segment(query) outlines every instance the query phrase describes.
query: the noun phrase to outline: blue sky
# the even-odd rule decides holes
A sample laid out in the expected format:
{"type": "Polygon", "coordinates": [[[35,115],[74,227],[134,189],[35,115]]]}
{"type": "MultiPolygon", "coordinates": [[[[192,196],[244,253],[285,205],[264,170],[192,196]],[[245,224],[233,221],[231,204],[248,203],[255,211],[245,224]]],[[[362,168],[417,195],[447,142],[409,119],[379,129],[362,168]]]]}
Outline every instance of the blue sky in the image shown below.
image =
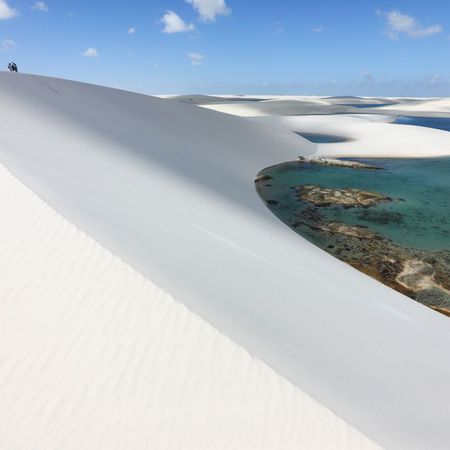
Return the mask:
{"type": "Polygon", "coordinates": [[[32,1],[22,0],[0,0],[0,63],[4,68],[10,60],[17,61],[20,71],[67,78],[149,93],[223,93],[276,94],[450,96],[450,2],[446,0],[395,0],[302,1],[298,0],[261,1],[237,0],[148,0],[143,1],[65,0],[32,1]]]}

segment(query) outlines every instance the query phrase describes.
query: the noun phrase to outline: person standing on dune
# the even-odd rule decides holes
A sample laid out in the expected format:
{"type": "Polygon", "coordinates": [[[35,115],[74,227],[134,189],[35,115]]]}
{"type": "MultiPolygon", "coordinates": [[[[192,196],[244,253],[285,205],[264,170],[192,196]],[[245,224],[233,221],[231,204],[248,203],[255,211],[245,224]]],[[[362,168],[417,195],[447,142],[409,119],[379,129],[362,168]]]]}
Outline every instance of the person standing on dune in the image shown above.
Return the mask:
{"type": "Polygon", "coordinates": [[[11,61],[8,65],[8,68],[10,72],[18,72],[18,69],[16,63],[12,62],[11,61]]]}

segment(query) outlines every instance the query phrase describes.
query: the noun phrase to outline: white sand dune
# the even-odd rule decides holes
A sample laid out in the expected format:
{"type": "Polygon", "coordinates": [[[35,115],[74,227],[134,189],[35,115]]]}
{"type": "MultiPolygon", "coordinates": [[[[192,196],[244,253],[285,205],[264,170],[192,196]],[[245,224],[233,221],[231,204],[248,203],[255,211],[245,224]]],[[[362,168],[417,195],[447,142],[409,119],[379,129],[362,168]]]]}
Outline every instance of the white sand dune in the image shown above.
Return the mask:
{"type": "MultiPolygon", "coordinates": [[[[362,113],[357,107],[366,105],[382,105],[389,104],[389,108],[395,108],[411,101],[410,99],[365,98],[357,97],[327,97],[305,96],[272,96],[261,99],[263,101],[251,102],[245,100],[250,99],[255,99],[255,97],[246,96],[242,96],[238,103],[234,97],[232,102],[224,96],[213,96],[210,101],[206,101],[203,96],[188,96],[192,103],[197,104],[209,109],[243,117],[283,116],[287,115],[290,116],[310,114],[321,115],[349,113],[355,112],[362,113]]],[[[181,96],[179,97],[172,97],[174,100],[185,101],[187,96],[181,96]]]]}
{"type": "Polygon", "coordinates": [[[323,156],[369,156],[392,157],[434,157],[450,155],[450,134],[445,131],[430,128],[395,124],[391,123],[398,115],[407,114],[423,116],[430,115],[434,111],[436,116],[442,116],[446,106],[450,101],[446,99],[436,100],[425,100],[403,103],[375,109],[367,109],[359,114],[355,114],[355,108],[332,105],[307,103],[300,101],[283,99],[279,101],[248,103],[232,103],[201,105],[205,108],[240,117],[252,118],[257,122],[296,133],[307,133],[331,135],[346,138],[351,142],[317,145],[317,154],[323,156]],[[293,110],[297,113],[292,115],[293,110]]]}
{"type": "MultiPolygon", "coordinates": [[[[0,74],[0,155],[4,164],[18,179],[70,221],[256,357],[293,382],[297,405],[288,420],[300,424],[309,395],[384,448],[402,449],[446,449],[450,440],[448,421],[450,334],[448,319],[408,299],[329,256],[292,232],[267,210],[256,194],[252,179],[266,166],[316,152],[318,148],[277,123],[259,123],[187,104],[61,80],[22,75],[0,74]]],[[[242,352],[223,337],[223,347],[207,347],[215,331],[208,327],[203,336],[183,330],[190,320],[201,322],[177,304],[180,311],[171,318],[164,303],[146,332],[147,310],[157,300],[154,286],[121,265],[101,276],[103,264],[108,265],[102,249],[96,257],[86,240],[76,241],[77,251],[60,251],[46,221],[28,215],[28,205],[2,192],[6,207],[7,225],[12,234],[4,234],[2,262],[15,276],[2,295],[6,332],[0,342],[4,350],[0,376],[7,400],[5,408],[14,408],[14,416],[0,416],[0,439],[16,449],[29,448],[20,431],[21,421],[32,435],[53,440],[44,448],[107,448],[109,432],[117,438],[112,448],[147,448],[156,427],[163,448],[250,448],[264,448],[257,439],[268,439],[268,448],[361,448],[373,445],[349,428],[348,445],[338,436],[347,426],[330,414],[330,425],[322,425],[327,412],[315,402],[314,425],[299,428],[312,431],[312,437],[295,435],[296,425],[274,423],[271,429],[264,408],[274,405],[286,415],[286,402],[292,401],[285,380],[272,390],[276,375],[260,362],[243,369],[249,357],[244,353],[227,380],[215,383],[217,372],[205,358],[203,345],[224,371],[235,365],[227,352],[242,352]],[[241,393],[253,406],[261,391],[247,391],[250,383],[267,376],[269,380],[260,389],[274,397],[263,399],[254,413],[244,409],[245,419],[235,413],[241,393]],[[205,429],[206,413],[197,395],[217,399],[210,429],[205,429]],[[141,295],[137,286],[121,284],[121,270],[153,292],[141,295]],[[84,423],[90,424],[86,410],[95,417],[86,446],[80,443],[84,423]],[[159,382],[167,376],[170,380],[167,389],[184,391],[171,398],[159,382]],[[150,431],[144,432],[146,417],[155,418],[163,414],[150,431]],[[95,315],[77,311],[77,303],[85,309],[95,305],[95,315]],[[328,427],[337,437],[317,437],[328,427]],[[61,378],[71,371],[79,384],[61,378]],[[235,422],[251,420],[246,432],[235,422]],[[180,400],[183,413],[171,421],[180,400]],[[117,335],[123,326],[128,329],[123,342],[117,335]],[[203,441],[195,441],[202,432],[212,434],[203,441]],[[129,393],[139,399],[138,414],[129,393]],[[83,424],[72,433],[68,423],[83,424]],[[159,353],[152,347],[164,337],[159,353]],[[241,384],[240,371],[251,372],[241,384]],[[228,396],[229,379],[237,382],[228,396]],[[29,227],[41,227],[41,234],[34,234],[29,227]],[[139,306],[129,313],[134,298],[139,306]],[[225,438],[235,426],[236,436],[225,438]],[[197,436],[186,437],[190,428],[197,436]],[[58,420],[68,420],[61,429],[58,420]],[[79,352],[72,361],[71,351],[79,352]]],[[[399,152],[406,142],[397,141],[399,152]]]]}
{"type": "Polygon", "coordinates": [[[337,115],[281,117],[277,116],[262,117],[254,120],[259,122],[264,123],[294,132],[299,132],[337,136],[347,138],[350,142],[327,144],[319,144],[316,155],[324,156],[362,156],[397,157],[435,157],[450,156],[450,133],[443,130],[406,125],[401,125],[389,123],[393,120],[392,116],[362,114],[358,115],[339,114],[337,115]]]}
{"type": "Polygon", "coordinates": [[[357,113],[362,116],[368,114],[402,115],[423,116],[450,117],[450,98],[432,99],[384,98],[336,97],[273,96],[260,102],[245,102],[245,96],[242,102],[220,101],[220,97],[214,96],[210,102],[200,101],[196,102],[203,107],[225,113],[243,117],[286,116],[305,115],[312,114],[316,115],[343,114],[357,113]],[[377,105],[381,106],[361,110],[356,106],[367,105],[377,105]]]}
{"type": "Polygon", "coordinates": [[[325,100],[319,98],[303,99],[289,99],[283,98],[281,99],[274,99],[257,102],[247,102],[243,101],[239,102],[209,103],[199,103],[199,105],[205,108],[242,117],[250,117],[279,116],[305,114],[323,114],[346,113],[350,113],[356,109],[352,107],[344,105],[333,104],[325,100]]]}
{"type": "Polygon", "coordinates": [[[232,103],[238,102],[241,103],[249,103],[257,101],[262,101],[266,98],[255,96],[254,97],[248,96],[223,96],[201,95],[180,95],[160,96],[160,98],[165,98],[171,100],[192,104],[200,105],[217,104],[221,104],[225,102],[232,103]]]}
{"type": "Polygon", "coordinates": [[[61,217],[0,166],[1,255],[0,260],[0,448],[11,450],[48,449],[138,450],[151,449],[316,449],[375,449],[379,448],[347,424],[190,312],[186,308],[61,217]]]}
{"type": "Polygon", "coordinates": [[[392,109],[404,114],[411,113],[416,116],[418,112],[423,114],[430,113],[440,113],[446,116],[450,116],[450,98],[443,98],[441,99],[423,99],[409,102],[393,106],[386,106],[379,108],[383,110],[392,109]]]}

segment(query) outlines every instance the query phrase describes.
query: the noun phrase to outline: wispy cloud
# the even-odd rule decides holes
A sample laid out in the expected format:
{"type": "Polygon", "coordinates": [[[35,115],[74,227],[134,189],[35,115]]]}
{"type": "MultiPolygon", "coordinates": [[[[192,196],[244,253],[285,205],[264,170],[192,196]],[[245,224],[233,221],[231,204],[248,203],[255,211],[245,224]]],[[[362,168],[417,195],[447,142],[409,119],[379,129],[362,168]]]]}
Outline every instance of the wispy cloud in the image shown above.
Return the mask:
{"type": "Polygon", "coordinates": [[[280,34],[284,32],[284,30],[282,22],[278,21],[275,21],[275,32],[278,34],[280,34]]]}
{"type": "Polygon", "coordinates": [[[417,19],[411,16],[404,14],[397,10],[393,10],[385,14],[378,12],[378,14],[386,17],[386,28],[385,32],[390,39],[397,39],[400,35],[405,35],[411,38],[420,38],[443,32],[443,28],[441,25],[437,24],[425,27],[421,25],[417,19]]]}
{"type": "Polygon", "coordinates": [[[127,31],[127,34],[132,35],[136,33],[136,29],[134,27],[130,27],[127,31]]]}
{"type": "Polygon", "coordinates": [[[193,66],[200,65],[204,59],[204,55],[195,52],[191,52],[187,54],[187,55],[193,66]]]}
{"type": "Polygon", "coordinates": [[[0,41],[0,52],[6,52],[14,50],[16,48],[16,44],[13,40],[7,39],[5,39],[0,41]]]}
{"type": "Polygon", "coordinates": [[[445,83],[447,81],[444,77],[439,74],[436,74],[429,77],[428,82],[431,84],[441,83],[445,83]]]}
{"type": "Polygon", "coordinates": [[[6,20],[11,19],[18,16],[19,12],[15,9],[10,7],[7,2],[6,0],[0,0],[0,20],[6,20]]]}
{"type": "Polygon", "coordinates": [[[323,27],[316,27],[312,29],[312,32],[315,33],[321,33],[325,30],[324,29],[323,27]]]}
{"type": "Polygon", "coordinates": [[[99,56],[97,49],[90,47],[81,53],[82,56],[88,57],[95,58],[99,56]]]}
{"type": "Polygon", "coordinates": [[[192,24],[187,24],[181,17],[177,15],[174,11],[168,10],[161,19],[161,21],[164,25],[163,32],[169,34],[195,31],[195,26],[192,24]]]}
{"type": "Polygon", "coordinates": [[[36,1],[32,8],[33,10],[37,10],[43,12],[48,12],[49,9],[47,4],[45,2],[41,1],[36,1]]]}
{"type": "Polygon", "coordinates": [[[206,22],[211,22],[215,21],[216,17],[220,15],[225,16],[231,14],[231,10],[226,4],[225,0],[186,0],[186,2],[192,5],[194,9],[199,13],[200,19],[206,22]]]}
{"type": "Polygon", "coordinates": [[[369,70],[364,70],[362,73],[362,75],[365,81],[368,82],[373,82],[374,80],[374,78],[372,74],[369,70]]]}

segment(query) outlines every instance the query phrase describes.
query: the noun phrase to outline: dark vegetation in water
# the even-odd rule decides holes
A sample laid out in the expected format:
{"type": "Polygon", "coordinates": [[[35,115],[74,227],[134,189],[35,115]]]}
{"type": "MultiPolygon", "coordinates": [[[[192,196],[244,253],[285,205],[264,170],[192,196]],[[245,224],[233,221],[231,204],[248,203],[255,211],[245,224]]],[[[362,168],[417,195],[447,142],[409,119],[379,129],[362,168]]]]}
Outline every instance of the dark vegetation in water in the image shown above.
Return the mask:
{"type": "Polygon", "coordinates": [[[396,224],[400,224],[404,222],[404,218],[402,214],[397,212],[387,211],[377,211],[366,209],[358,213],[358,218],[362,221],[384,225],[396,224]]]}

